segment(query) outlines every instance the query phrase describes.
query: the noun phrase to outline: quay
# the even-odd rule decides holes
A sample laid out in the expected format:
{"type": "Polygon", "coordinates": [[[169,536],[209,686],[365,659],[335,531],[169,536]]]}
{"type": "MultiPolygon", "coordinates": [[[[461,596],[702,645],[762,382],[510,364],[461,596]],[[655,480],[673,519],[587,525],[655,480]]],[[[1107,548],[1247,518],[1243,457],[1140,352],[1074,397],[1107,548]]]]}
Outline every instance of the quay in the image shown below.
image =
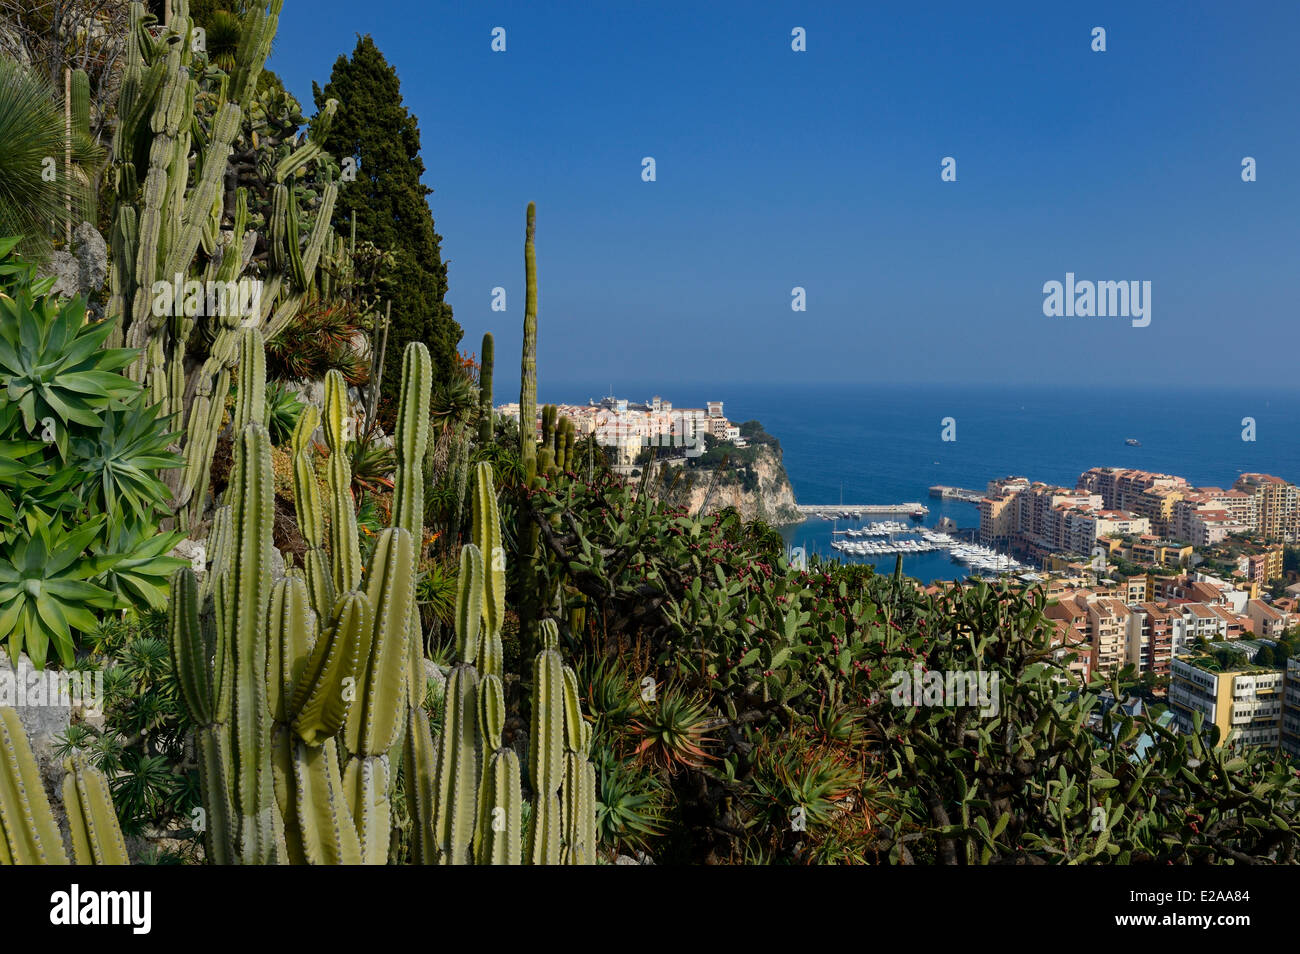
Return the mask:
{"type": "Polygon", "coordinates": [[[937,485],[929,488],[929,493],[932,498],[950,499],[973,503],[977,503],[986,496],[987,492],[943,485],[937,485]]]}
{"type": "Polygon", "coordinates": [[[832,518],[858,518],[866,515],[913,514],[923,516],[929,514],[929,508],[919,503],[914,502],[892,505],[832,504],[813,505],[809,504],[796,504],[797,509],[805,518],[822,514],[832,518]]]}

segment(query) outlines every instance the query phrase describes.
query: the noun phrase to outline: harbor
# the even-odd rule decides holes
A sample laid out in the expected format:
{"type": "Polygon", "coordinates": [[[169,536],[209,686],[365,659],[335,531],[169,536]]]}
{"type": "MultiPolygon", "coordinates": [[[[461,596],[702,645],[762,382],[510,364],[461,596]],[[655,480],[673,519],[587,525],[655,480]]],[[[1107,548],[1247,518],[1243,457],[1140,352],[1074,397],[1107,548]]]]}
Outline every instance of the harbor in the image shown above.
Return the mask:
{"type": "Polygon", "coordinates": [[[947,533],[924,528],[916,528],[897,522],[886,521],[869,525],[863,528],[832,532],[831,547],[842,555],[869,559],[897,555],[921,554],[947,550],[954,562],[962,564],[975,573],[993,575],[1031,573],[1034,568],[1022,563],[1010,556],[987,547],[963,541],[947,533]]]}

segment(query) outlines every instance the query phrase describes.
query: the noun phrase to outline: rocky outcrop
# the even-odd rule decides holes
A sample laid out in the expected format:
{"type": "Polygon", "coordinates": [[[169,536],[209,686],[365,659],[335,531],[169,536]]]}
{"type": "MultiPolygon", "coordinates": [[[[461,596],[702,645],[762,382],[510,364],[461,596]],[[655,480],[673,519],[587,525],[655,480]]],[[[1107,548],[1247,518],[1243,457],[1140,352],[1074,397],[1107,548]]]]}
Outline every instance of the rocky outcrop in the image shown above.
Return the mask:
{"type": "MultiPolygon", "coordinates": [[[[53,295],[69,298],[81,295],[90,298],[104,286],[108,269],[108,250],[104,239],[89,222],[82,222],[73,232],[73,251],[57,250],[39,271],[43,274],[55,278],[55,283],[51,291],[53,295]]],[[[93,313],[96,309],[92,301],[92,317],[100,317],[93,313]]]]}
{"type": "Polygon", "coordinates": [[[678,480],[673,463],[661,464],[660,485],[665,491],[677,479],[671,500],[672,505],[687,507],[690,513],[713,512],[732,507],[746,520],[759,519],[776,526],[798,523],[804,518],[796,508],[794,492],[782,462],[781,451],[775,445],[763,444],[747,449],[752,453],[739,455],[740,459],[720,472],[714,467],[687,467],[678,480]]]}

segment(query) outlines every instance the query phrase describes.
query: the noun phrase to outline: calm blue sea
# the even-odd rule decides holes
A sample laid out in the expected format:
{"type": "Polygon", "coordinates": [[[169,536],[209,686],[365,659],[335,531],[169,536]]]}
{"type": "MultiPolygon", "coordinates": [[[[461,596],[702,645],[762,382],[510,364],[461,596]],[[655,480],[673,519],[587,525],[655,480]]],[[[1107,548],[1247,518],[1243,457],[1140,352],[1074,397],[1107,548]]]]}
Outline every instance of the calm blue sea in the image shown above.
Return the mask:
{"type": "MultiPolygon", "coordinates": [[[[782,443],[785,464],[800,504],[922,502],[930,508],[927,527],[946,514],[963,527],[978,526],[974,505],[928,498],[928,487],[939,483],[982,490],[990,479],[1013,474],[1072,487],[1081,472],[1092,466],[1128,466],[1183,476],[1196,485],[1229,487],[1241,472],[1266,472],[1300,483],[1300,391],[1268,388],[1228,390],[1055,390],[1039,388],[885,387],[866,385],[779,385],[673,386],[614,381],[616,395],[639,401],[657,393],[678,406],[703,406],[706,400],[724,400],[724,413],[733,421],[757,419],[782,443]],[[941,440],[942,419],[955,418],[956,441],[941,440]],[[1256,441],[1242,441],[1244,417],[1255,419],[1256,441]],[[1142,442],[1138,448],[1124,444],[1130,436],[1142,442]]],[[[962,569],[943,553],[906,556],[903,571],[922,580],[959,578],[962,569]]],[[[539,383],[542,401],[579,403],[609,393],[610,383],[539,383]]],[[[830,555],[831,524],[814,519],[787,531],[789,543],[830,555]]],[[[892,571],[893,556],[877,562],[892,571]]]]}

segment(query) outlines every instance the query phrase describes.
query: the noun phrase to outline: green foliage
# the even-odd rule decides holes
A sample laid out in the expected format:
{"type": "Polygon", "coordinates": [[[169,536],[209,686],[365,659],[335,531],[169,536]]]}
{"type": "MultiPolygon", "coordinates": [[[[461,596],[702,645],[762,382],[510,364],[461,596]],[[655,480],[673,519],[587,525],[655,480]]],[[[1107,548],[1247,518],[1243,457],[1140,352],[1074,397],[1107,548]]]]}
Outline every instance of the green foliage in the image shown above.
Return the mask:
{"type": "Polygon", "coordinates": [[[153,399],[181,434],[186,466],[169,477],[179,527],[199,525],[208,509],[208,485],[225,399],[238,358],[240,328],[254,325],[274,339],[309,300],[329,287],[329,280],[316,269],[324,258],[332,263],[324,272],[342,268],[338,237],[330,225],[338,185],[330,180],[331,160],[319,147],[335,108],[325,107],[302,142],[284,134],[292,108],[281,89],[259,83],[284,1],[244,5],[235,40],[234,22],[206,9],[204,16],[218,21],[217,47],[208,53],[233,67],[228,74],[197,52],[186,0],[173,0],[167,29],[147,29],[145,6],[133,2],[121,62],[121,81],[112,170],[114,201],[108,314],[121,319],[114,336],[140,352],[127,370],[131,378],[146,385],[153,399]],[[154,283],[177,279],[231,284],[249,278],[263,281],[256,315],[225,307],[222,314],[183,314],[155,298],[154,283]],[[262,242],[248,243],[250,225],[260,229],[262,242]],[[318,190],[307,180],[317,171],[326,178],[318,190]]]}
{"type": "Polygon", "coordinates": [[[78,634],[96,627],[95,610],[158,607],[165,603],[164,579],[183,562],[166,556],[180,534],[157,534],[158,520],[167,514],[168,492],[159,475],[182,462],[167,446],[175,439],[140,385],[116,372],[132,358],[132,351],[103,347],[113,323],[84,324],[84,302],[55,300],[47,295],[49,281],[35,282],[31,265],[13,255],[14,241],[0,241],[0,390],[7,399],[0,408],[0,639],[14,659],[24,650],[40,668],[53,650],[65,667],[73,663],[78,634]]]}
{"type": "Polygon", "coordinates": [[[361,332],[355,314],[344,304],[316,305],[305,308],[286,325],[283,331],[267,344],[267,377],[274,381],[320,381],[329,370],[340,370],[349,386],[362,386],[368,379],[369,369],[353,348],[353,341],[361,332]]]}
{"type": "Polygon", "coordinates": [[[22,236],[22,251],[34,259],[44,259],[51,248],[50,226],[66,222],[68,201],[73,202],[74,225],[85,219],[94,220],[93,189],[88,185],[104,152],[79,123],[75,123],[71,143],[74,172],[72,180],[65,173],[65,148],[68,144],[63,107],[55,93],[42,78],[17,61],[7,57],[0,61],[0,236],[22,236]]]}
{"type": "Polygon", "coordinates": [[[125,833],[136,834],[148,828],[171,832],[180,839],[193,838],[193,810],[200,805],[197,771],[185,767],[185,740],[192,726],[180,702],[167,639],[167,612],[148,611],[137,616],[107,617],[88,635],[89,656],[85,672],[102,671],[104,680],[103,729],[99,730],[84,722],[71,725],[56,753],[62,758],[80,751],[109,778],[117,813],[125,833]]]}
{"type": "Polygon", "coordinates": [[[382,296],[392,301],[392,320],[382,379],[382,393],[389,403],[397,399],[403,350],[408,342],[423,342],[431,353],[435,379],[447,380],[458,361],[457,347],[462,333],[446,300],[447,270],[440,253],[440,242],[427,201],[431,191],[420,180],[426,169],[420,155],[420,133],[416,119],[403,104],[398,76],[368,35],[359,38],[351,57],[338,57],[325,88],[313,87],[317,109],[324,109],[331,98],[340,104],[322,145],[332,155],[357,159],[356,179],[343,184],[335,211],[335,224],[341,231],[355,215],[357,238],[373,243],[392,255],[392,264],[382,281],[382,296]]]}
{"type": "Polygon", "coordinates": [[[656,839],[664,834],[667,824],[666,809],[670,794],[659,776],[632,759],[619,759],[608,749],[600,749],[596,756],[598,795],[597,823],[602,844],[614,850],[651,850],[656,839]]]}
{"type": "Polygon", "coordinates": [[[273,443],[278,446],[284,444],[290,437],[305,406],[298,398],[296,394],[278,381],[268,386],[266,393],[266,424],[273,443]]]}

